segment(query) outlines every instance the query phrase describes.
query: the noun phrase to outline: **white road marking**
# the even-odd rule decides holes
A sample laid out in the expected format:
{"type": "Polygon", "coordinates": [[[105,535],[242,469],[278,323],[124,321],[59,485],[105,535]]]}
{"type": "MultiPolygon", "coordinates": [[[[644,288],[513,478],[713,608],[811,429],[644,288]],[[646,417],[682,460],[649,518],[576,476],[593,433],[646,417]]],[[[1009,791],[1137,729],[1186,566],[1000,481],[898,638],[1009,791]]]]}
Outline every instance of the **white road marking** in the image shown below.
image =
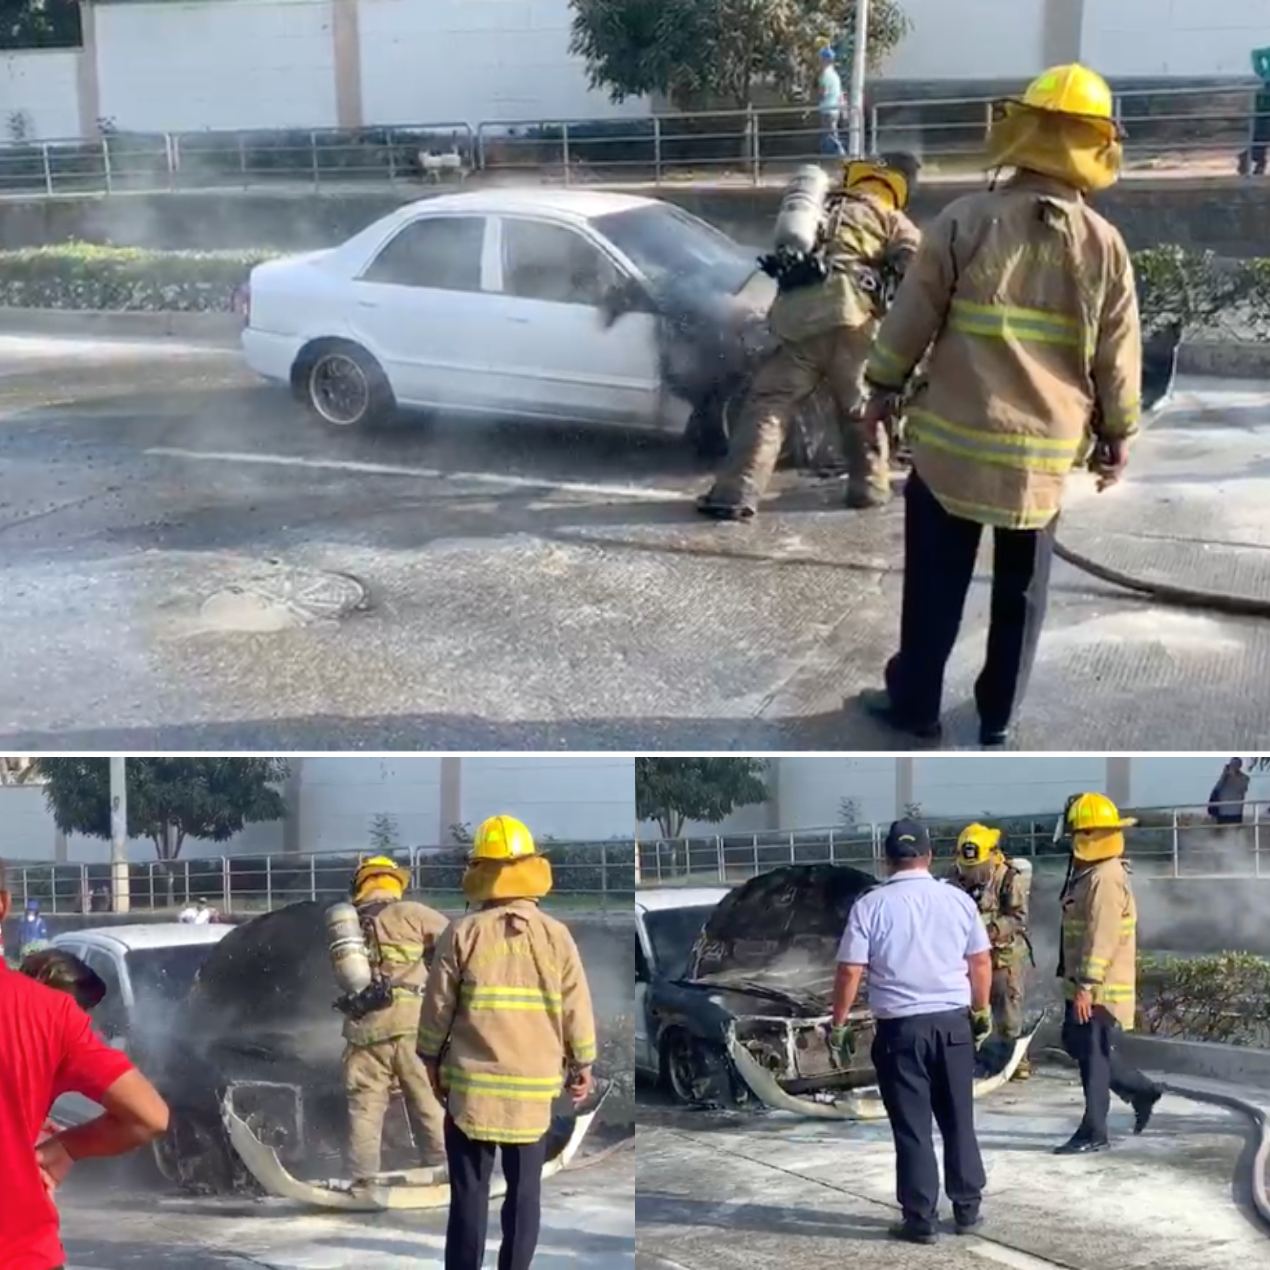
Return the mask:
{"type": "Polygon", "coordinates": [[[175,447],[150,447],[144,453],[148,455],[201,461],[295,467],[308,469],[486,484],[519,489],[549,489],[565,493],[593,495],[605,498],[651,501],[684,500],[689,494],[682,489],[569,481],[470,471],[445,471],[440,469],[349,460],[327,460],[275,454],[205,451],[175,447]]]}

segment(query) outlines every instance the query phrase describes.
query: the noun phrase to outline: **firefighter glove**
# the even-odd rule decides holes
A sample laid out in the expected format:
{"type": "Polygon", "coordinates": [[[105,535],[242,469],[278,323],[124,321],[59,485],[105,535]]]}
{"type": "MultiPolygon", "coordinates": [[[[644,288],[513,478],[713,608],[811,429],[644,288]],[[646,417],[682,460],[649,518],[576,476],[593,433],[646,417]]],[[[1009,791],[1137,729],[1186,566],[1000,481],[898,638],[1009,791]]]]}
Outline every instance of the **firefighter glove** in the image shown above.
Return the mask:
{"type": "Polygon", "coordinates": [[[993,1030],[992,1016],[990,1006],[982,1009],[971,1011],[971,1022],[972,1034],[976,1050],[980,1049],[991,1035],[993,1030]]]}

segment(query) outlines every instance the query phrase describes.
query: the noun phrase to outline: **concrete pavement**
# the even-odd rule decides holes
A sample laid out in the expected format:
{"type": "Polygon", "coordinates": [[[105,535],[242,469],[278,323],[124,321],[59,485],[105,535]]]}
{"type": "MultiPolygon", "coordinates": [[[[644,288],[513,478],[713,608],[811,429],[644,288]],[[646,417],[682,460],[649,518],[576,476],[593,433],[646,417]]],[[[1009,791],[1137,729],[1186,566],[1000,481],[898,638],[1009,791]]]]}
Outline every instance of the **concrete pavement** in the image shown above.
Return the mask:
{"type": "MultiPolygon", "coordinates": [[[[900,514],[844,512],[839,484],[782,472],[773,502],[754,526],[713,526],[692,514],[689,499],[710,474],[675,438],[444,418],[411,421],[376,436],[323,432],[281,393],[255,385],[234,352],[173,343],[0,337],[0,563],[5,575],[0,735],[8,748],[505,748],[908,749],[912,742],[876,727],[853,703],[858,690],[875,684],[899,625],[900,514]]],[[[1245,749],[1270,741],[1263,689],[1270,673],[1270,629],[1264,621],[1166,609],[1057,565],[1049,621],[1015,744],[1033,749],[1245,749]]],[[[1080,551],[1243,589],[1266,587],[1262,507],[1270,461],[1270,396],[1262,386],[1196,380],[1137,450],[1132,484],[1097,497],[1076,485],[1062,531],[1080,551]]],[[[982,652],[989,587],[979,576],[949,673],[945,745],[972,746],[976,738],[970,691],[982,652]]]]}
{"type": "Polygon", "coordinates": [[[1071,1270],[1209,1270],[1235,1266],[1270,1267],[1270,1238],[1257,1222],[1238,1180],[1248,1139],[1244,1123],[1229,1112],[1170,1096],[1162,1101],[1146,1134],[1132,1138],[1128,1109],[1113,1105],[1113,1151],[1093,1157],[1064,1159],[1050,1154],[1080,1119],[1080,1094],[1073,1073],[1047,1071],[1026,1084],[1014,1084],[978,1104],[977,1120],[989,1178],[982,1235],[966,1238],[947,1233],[935,1247],[915,1247],[890,1241],[885,1230],[898,1216],[894,1198],[893,1150],[886,1124],[830,1124],[778,1114],[702,1113],[640,1106],[637,1191],[638,1266],[715,1270],[821,1264],[878,1267],[948,1267],[973,1270],[996,1264],[1027,1270],[1058,1266],[1071,1270]]]}

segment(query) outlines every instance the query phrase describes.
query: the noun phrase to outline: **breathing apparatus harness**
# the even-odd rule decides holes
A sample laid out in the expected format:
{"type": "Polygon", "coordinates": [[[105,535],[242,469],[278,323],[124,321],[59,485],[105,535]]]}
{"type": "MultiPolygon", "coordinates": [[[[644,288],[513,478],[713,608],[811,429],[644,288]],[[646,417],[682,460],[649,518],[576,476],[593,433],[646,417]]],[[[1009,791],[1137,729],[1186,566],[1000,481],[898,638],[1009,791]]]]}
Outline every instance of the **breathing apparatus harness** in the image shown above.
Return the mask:
{"type": "Polygon", "coordinates": [[[374,919],[393,901],[377,901],[358,908],[359,922],[370,960],[372,975],[370,984],[357,993],[346,993],[334,1002],[334,1008],[352,1020],[358,1021],[371,1014],[391,1006],[394,999],[394,987],[383,971],[384,959],[374,919]]]}

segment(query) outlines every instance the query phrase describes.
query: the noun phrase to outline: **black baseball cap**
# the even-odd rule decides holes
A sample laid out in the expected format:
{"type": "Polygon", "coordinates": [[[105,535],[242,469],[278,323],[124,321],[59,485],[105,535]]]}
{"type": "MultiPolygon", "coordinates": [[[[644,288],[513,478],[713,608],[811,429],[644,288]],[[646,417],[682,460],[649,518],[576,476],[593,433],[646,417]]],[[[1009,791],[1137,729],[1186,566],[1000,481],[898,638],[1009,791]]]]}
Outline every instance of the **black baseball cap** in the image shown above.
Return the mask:
{"type": "Polygon", "coordinates": [[[914,819],[901,819],[893,823],[888,832],[885,843],[885,850],[887,857],[893,860],[909,860],[918,858],[931,853],[932,847],[928,831],[924,825],[914,819]]]}

